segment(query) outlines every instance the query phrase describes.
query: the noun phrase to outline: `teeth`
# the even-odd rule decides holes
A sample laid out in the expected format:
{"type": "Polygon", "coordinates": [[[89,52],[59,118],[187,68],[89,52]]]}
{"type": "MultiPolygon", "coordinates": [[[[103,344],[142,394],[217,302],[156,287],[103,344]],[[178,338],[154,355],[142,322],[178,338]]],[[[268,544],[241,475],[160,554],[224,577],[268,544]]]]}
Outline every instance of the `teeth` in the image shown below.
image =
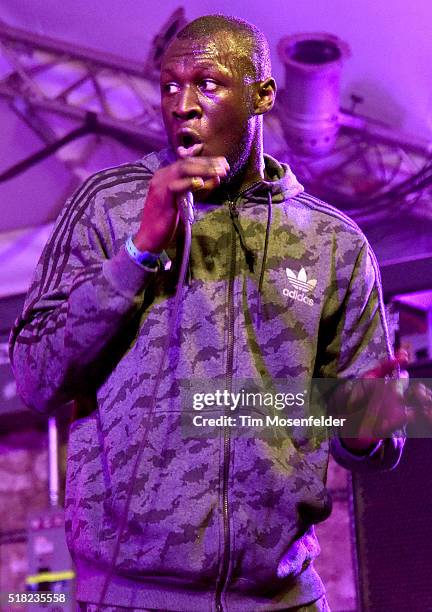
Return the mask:
{"type": "Polygon", "coordinates": [[[177,147],[177,153],[180,158],[185,158],[185,157],[197,155],[202,149],[203,146],[202,143],[197,143],[189,147],[185,147],[181,145],[177,147]]]}

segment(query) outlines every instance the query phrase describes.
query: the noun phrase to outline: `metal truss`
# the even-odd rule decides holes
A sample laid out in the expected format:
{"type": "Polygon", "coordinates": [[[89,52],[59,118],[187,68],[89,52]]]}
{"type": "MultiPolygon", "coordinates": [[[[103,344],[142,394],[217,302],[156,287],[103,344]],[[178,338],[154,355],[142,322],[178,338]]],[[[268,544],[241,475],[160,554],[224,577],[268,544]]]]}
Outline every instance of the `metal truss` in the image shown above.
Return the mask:
{"type": "Polygon", "coordinates": [[[160,146],[165,140],[159,109],[159,92],[156,76],[141,64],[60,41],[49,39],[0,24],[0,49],[8,65],[0,83],[0,94],[11,99],[23,99],[35,109],[41,109],[65,116],[85,123],[90,115],[96,116],[99,128],[140,139],[152,146],[160,146]]]}
{"type": "Polygon", "coordinates": [[[335,146],[328,154],[318,157],[300,155],[289,143],[284,134],[284,107],[279,103],[274,118],[267,123],[276,144],[274,151],[276,155],[289,162],[302,182],[306,184],[309,191],[322,198],[330,201],[345,211],[358,222],[376,222],[396,213],[407,213],[432,220],[432,200],[430,196],[432,188],[432,142],[416,138],[387,126],[381,122],[363,117],[347,111],[340,111],[340,129],[335,146]]]}
{"type": "Polygon", "coordinates": [[[11,107],[38,135],[47,144],[45,148],[2,175],[4,181],[64,146],[67,142],[89,133],[99,133],[115,138],[127,146],[151,149],[160,148],[166,141],[159,106],[158,70],[160,58],[167,43],[186,22],[183,9],[177,9],[153,41],[153,46],[146,61],[143,64],[16,29],[0,22],[0,50],[3,63],[0,67],[0,95],[11,101],[11,107]],[[78,122],[79,128],[58,138],[57,132],[47,120],[41,117],[40,110],[53,116],[60,115],[78,122]]]}

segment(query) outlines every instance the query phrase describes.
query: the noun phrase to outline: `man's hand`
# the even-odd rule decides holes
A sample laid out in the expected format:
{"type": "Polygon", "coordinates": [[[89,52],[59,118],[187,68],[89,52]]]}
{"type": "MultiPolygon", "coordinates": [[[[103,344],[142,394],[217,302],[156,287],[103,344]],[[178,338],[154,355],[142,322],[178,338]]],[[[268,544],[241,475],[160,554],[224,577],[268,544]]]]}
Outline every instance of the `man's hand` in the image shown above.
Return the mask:
{"type": "MultiPolygon", "coordinates": [[[[347,419],[347,424],[341,435],[342,442],[347,449],[356,452],[364,452],[376,445],[382,438],[390,437],[394,432],[402,428],[413,418],[413,414],[406,410],[406,403],[404,395],[404,382],[408,377],[407,371],[399,371],[408,364],[408,356],[406,351],[399,351],[394,358],[383,361],[376,367],[368,371],[361,380],[354,382],[350,393],[343,398],[345,406],[338,406],[338,413],[343,412],[347,419]],[[398,378],[385,378],[397,374],[398,378]]],[[[339,402],[342,398],[340,393],[334,398],[339,402]]]]}
{"type": "MultiPolygon", "coordinates": [[[[170,165],[156,171],[150,183],[140,227],[137,234],[133,239],[135,246],[141,251],[160,252],[166,248],[176,231],[179,218],[179,212],[177,206],[177,198],[189,191],[209,191],[219,185],[220,179],[226,175],[229,169],[228,163],[224,157],[187,157],[176,161],[170,165]]],[[[193,150],[195,154],[200,151],[193,150]]]]}

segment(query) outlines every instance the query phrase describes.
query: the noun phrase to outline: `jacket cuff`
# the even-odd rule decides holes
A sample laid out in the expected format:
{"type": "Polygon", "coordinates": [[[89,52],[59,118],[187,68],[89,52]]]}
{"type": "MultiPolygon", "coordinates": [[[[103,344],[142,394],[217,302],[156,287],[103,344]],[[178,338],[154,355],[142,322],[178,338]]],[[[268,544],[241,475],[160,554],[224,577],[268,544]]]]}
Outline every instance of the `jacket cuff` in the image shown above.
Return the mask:
{"type": "Polygon", "coordinates": [[[343,467],[350,470],[358,472],[382,471],[394,469],[399,463],[405,440],[404,436],[395,435],[394,437],[381,440],[368,454],[362,455],[354,454],[344,447],[339,436],[335,436],[330,439],[330,448],[333,458],[343,467]]]}
{"type": "Polygon", "coordinates": [[[133,299],[139,297],[148,284],[152,277],[157,273],[158,269],[153,270],[149,268],[146,268],[133,261],[126,251],[124,245],[113,258],[106,260],[103,264],[103,273],[105,277],[118,293],[129,299],[133,299]]]}

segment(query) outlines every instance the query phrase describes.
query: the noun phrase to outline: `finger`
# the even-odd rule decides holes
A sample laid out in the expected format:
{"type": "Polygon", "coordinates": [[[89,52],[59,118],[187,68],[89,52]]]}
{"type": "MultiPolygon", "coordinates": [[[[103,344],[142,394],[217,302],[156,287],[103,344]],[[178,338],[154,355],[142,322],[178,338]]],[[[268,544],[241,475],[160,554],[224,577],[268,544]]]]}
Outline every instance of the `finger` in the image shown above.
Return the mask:
{"type": "Polygon", "coordinates": [[[205,180],[201,177],[194,175],[195,176],[174,180],[168,185],[168,189],[173,193],[181,193],[187,191],[197,192],[198,191],[211,190],[220,184],[220,176],[214,176],[209,179],[205,180]]]}
{"type": "Polygon", "coordinates": [[[224,157],[215,158],[190,158],[179,163],[176,168],[178,177],[183,178],[196,175],[197,176],[207,177],[216,176],[225,176],[230,168],[224,157]]]}
{"type": "Polygon", "coordinates": [[[360,430],[361,436],[370,435],[370,436],[387,437],[395,431],[399,430],[412,420],[412,414],[406,411],[406,407],[404,399],[398,388],[393,383],[398,381],[385,381],[380,379],[375,381],[368,381],[373,384],[373,390],[368,402],[362,418],[360,430]]]}
{"type": "Polygon", "coordinates": [[[181,165],[187,166],[192,165],[204,165],[208,163],[213,164],[219,164],[224,166],[228,171],[230,167],[226,157],[222,156],[201,156],[199,157],[188,157],[183,159],[182,161],[178,162],[181,165]]]}
{"type": "Polygon", "coordinates": [[[200,191],[208,191],[212,190],[219,185],[220,185],[220,177],[216,176],[218,177],[212,177],[212,178],[205,181],[200,191]]]}
{"type": "Polygon", "coordinates": [[[370,370],[364,374],[364,378],[385,378],[383,377],[393,374],[397,370],[399,370],[401,366],[405,366],[408,362],[405,354],[400,357],[396,355],[395,357],[386,360],[382,362],[376,367],[370,370]]]}
{"type": "Polygon", "coordinates": [[[432,391],[424,384],[419,382],[415,382],[410,385],[405,394],[405,401],[410,404],[413,409],[421,409],[425,408],[429,410],[432,408],[432,391]]]}
{"type": "Polygon", "coordinates": [[[225,168],[221,166],[209,165],[198,167],[191,167],[178,172],[174,175],[173,179],[175,180],[198,177],[204,180],[215,178],[222,178],[226,176],[227,172],[225,168]]]}
{"type": "Polygon", "coordinates": [[[402,407],[397,411],[393,409],[390,413],[378,414],[366,414],[359,431],[359,436],[362,437],[368,435],[372,437],[378,437],[383,438],[391,436],[395,431],[403,429],[408,423],[414,421],[414,414],[402,407]]]}
{"type": "Polygon", "coordinates": [[[408,365],[409,361],[409,355],[407,350],[402,348],[401,348],[396,351],[395,356],[399,361],[401,365],[405,367],[408,365]]]}
{"type": "Polygon", "coordinates": [[[182,179],[178,179],[173,181],[168,185],[168,189],[173,193],[183,193],[189,191],[196,191],[202,189],[204,184],[204,180],[200,177],[195,176],[182,179]]]}

